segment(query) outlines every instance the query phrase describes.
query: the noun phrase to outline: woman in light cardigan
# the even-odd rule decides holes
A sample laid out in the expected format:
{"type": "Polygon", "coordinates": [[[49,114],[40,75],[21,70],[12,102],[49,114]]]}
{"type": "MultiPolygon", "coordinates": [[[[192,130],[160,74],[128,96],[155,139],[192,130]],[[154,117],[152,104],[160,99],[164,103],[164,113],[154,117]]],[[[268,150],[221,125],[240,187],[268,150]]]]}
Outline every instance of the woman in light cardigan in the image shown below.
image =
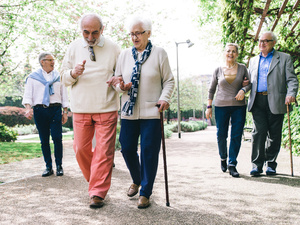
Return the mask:
{"type": "Polygon", "coordinates": [[[221,160],[221,169],[224,173],[228,169],[230,174],[234,177],[239,177],[239,174],[236,169],[237,161],[237,157],[239,153],[246,115],[246,104],[245,95],[251,88],[251,83],[244,87],[242,85],[244,79],[249,80],[247,69],[244,65],[236,62],[238,55],[238,45],[233,43],[228,43],[225,48],[225,65],[215,69],[208,92],[208,101],[206,113],[207,120],[212,117],[212,103],[214,95],[217,89],[216,97],[214,101],[215,109],[215,114],[217,130],[217,138],[219,153],[221,160]],[[231,133],[229,150],[229,154],[227,152],[227,142],[229,122],[231,120],[231,133]],[[228,166],[227,165],[227,156],[229,155],[228,166]]]}
{"type": "Polygon", "coordinates": [[[161,143],[160,112],[169,108],[169,101],[174,88],[174,78],[171,71],[167,54],[164,49],[153,45],[149,39],[151,32],[152,25],[150,20],[140,17],[134,17],[129,24],[130,35],[134,46],[125,50],[119,56],[115,73],[116,77],[120,76],[122,81],[117,85],[117,91],[122,92],[122,102],[121,123],[120,140],[123,156],[133,181],[128,191],[127,196],[132,197],[138,193],[140,187],[140,195],[138,203],[138,208],[147,208],[150,204],[149,199],[152,193],[153,186],[157,171],[159,154],[161,143]],[[138,140],[140,136],[141,147],[140,158],[137,152],[138,148],[138,140]]]}

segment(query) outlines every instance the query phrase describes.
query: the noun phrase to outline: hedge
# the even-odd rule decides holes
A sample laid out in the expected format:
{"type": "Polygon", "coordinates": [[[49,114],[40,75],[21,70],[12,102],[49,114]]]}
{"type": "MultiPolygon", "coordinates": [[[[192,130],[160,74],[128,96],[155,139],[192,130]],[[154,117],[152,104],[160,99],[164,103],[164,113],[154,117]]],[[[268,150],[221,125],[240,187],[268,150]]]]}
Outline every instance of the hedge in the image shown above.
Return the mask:
{"type": "Polygon", "coordinates": [[[34,124],[34,120],[32,119],[30,120],[25,117],[25,108],[16,107],[10,106],[6,106],[4,107],[0,107],[0,121],[9,127],[13,127],[16,125],[25,125],[34,124]]]}

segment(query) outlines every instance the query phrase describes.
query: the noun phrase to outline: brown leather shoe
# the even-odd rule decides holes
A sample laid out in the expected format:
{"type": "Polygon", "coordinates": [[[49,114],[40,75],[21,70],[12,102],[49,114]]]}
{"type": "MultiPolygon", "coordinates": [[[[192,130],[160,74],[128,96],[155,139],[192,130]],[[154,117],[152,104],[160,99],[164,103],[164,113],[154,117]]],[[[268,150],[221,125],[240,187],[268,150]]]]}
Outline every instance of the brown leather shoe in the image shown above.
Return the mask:
{"type": "Polygon", "coordinates": [[[104,199],[98,196],[92,196],[90,202],[90,208],[101,208],[104,204],[104,199]]]}
{"type": "Polygon", "coordinates": [[[133,184],[129,187],[127,194],[129,197],[133,197],[134,196],[138,193],[139,187],[139,185],[133,184]]]}
{"type": "Polygon", "coordinates": [[[138,208],[141,209],[146,208],[150,206],[150,202],[149,199],[144,196],[140,196],[139,199],[138,204],[138,208]]]}

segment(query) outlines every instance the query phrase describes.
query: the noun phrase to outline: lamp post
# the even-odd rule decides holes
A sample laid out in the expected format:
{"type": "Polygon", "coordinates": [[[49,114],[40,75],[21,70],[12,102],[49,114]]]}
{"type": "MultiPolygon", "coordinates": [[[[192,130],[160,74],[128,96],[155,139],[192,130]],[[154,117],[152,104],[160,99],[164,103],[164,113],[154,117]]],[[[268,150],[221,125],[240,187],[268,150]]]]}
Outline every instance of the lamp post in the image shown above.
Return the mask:
{"type": "Polygon", "coordinates": [[[194,43],[192,43],[189,39],[184,42],[175,42],[176,46],[177,65],[177,101],[178,109],[177,113],[178,127],[178,138],[181,138],[181,127],[180,123],[181,119],[180,106],[180,101],[179,84],[179,71],[178,54],[178,45],[181,44],[186,44],[184,43],[188,44],[188,47],[190,47],[194,45],[194,43]]]}

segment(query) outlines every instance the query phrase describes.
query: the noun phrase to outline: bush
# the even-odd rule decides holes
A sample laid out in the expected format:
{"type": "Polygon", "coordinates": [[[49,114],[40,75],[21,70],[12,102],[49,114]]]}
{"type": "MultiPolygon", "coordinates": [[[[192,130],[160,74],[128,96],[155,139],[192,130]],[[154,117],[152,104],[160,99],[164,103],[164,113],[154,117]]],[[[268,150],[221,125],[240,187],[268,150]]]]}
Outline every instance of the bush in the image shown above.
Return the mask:
{"type": "Polygon", "coordinates": [[[34,119],[29,120],[24,116],[25,114],[25,108],[15,107],[10,106],[6,106],[4,107],[0,107],[0,122],[1,122],[10,127],[13,127],[17,125],[23,125],[34,124],[34,119]]]}
{"type": "MultiPolygon", "coordinates": [[[[38,134],[38,131],[35,124],[30,124],[32,125],[17,125],[12,128],[12,129],[18,133],[18,135],[23,135],[34,134],[38,134]]],[[[70,131],[71,129],[66,127],[62,127],[62,133],[65,133],[70,131]]]]}
{"type": "Polygon", "coordinates": [[[0,142],[15,142],[13,141],[17,140],[17,132],[9,128],[2,123],[0,121],[0,142]]]}
{"type": "MultiPolygon", "coordinates": [[[[193,132],[201,130],[203,130],[207,127],[207,123],[202,121],[190,121],[188,122],[182,121],[180,122],[181,126],[181,131],[186,132],[193,132]]],[[[165,126],[173,132],[178,132],[178,123],[175,123],[165,126]]]]}
{"type": "Polygon", "coordinates": [[[168,126],[165,126],[164,128],[164,132],[165,138],[170,138],[171,137],[173,132],[172,132],[168,126]]]}
{"type": "Polygon", "coordinates": [[[28,125],[17,125],[12,128],[12,129],[18,133],[18,135],[24,135],[33,134],[37,134],[38,132],[36,128],[35,124],[32,124],[28,125]]]}

